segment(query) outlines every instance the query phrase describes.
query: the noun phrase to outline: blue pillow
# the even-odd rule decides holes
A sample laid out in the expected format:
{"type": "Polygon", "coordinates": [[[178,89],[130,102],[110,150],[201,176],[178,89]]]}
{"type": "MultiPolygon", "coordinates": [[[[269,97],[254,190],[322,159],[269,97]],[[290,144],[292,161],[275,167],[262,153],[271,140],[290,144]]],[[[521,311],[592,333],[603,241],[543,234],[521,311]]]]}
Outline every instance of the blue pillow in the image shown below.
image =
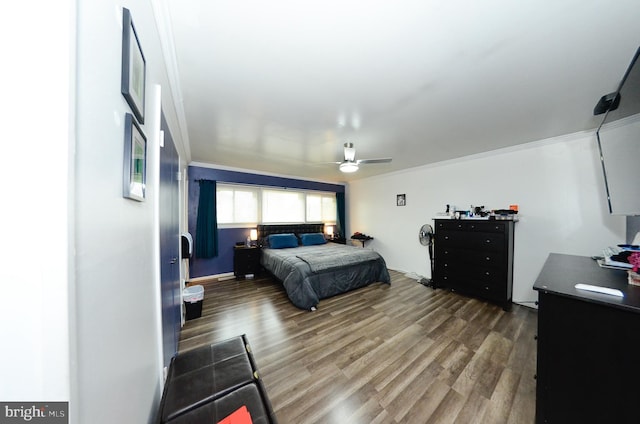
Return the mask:
{"type": "Polygon", "coordinates": [[[326,243],[326,239],[322,233],[305,233],[307,234],[302,234],[300,235],[301,241],[303,246],[317,245],[326,243]]]}
{"type": "Polygon", "coordinates": [[[297,247],[298,245],[298,241],[297,237],[293,234],[273,234],[269,236],[269,247],[275,249],[297,247]]]}

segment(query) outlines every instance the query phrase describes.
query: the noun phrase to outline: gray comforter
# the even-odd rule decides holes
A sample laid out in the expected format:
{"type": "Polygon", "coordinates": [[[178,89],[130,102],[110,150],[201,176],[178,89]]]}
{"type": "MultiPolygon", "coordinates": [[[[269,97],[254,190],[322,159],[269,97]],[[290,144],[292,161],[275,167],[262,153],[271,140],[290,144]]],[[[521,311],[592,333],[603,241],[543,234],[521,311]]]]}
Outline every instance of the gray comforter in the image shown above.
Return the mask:
{"type": "Polygon", "coordinates": [[[277,278],[282,281],[288,296],[294,305],[302,309],[310,309],[318,305],[319,300],[365,286],[375,282],[381,282],[390,284],[390,277],[384,259],[375,251],[352,246],[330,243],[321,245],[309,246],[301,246],[294,248],[276,249],[262,248],[262,265],[277,278]]]}

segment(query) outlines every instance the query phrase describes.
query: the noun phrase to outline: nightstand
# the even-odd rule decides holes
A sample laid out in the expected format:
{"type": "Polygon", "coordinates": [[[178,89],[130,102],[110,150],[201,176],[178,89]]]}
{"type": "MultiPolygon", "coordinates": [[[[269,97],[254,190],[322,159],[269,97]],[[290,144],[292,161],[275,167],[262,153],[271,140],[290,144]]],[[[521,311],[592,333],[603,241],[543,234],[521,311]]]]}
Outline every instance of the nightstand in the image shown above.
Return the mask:
{"type": "Polygon", "coordinates": [[[260,273],[261,266],[260,263],[260,254],[261,256],[260,248],[256,246],[234,246],[234,274],[236,277],[243,276],[250,274],[256,275],[260,273]]]}

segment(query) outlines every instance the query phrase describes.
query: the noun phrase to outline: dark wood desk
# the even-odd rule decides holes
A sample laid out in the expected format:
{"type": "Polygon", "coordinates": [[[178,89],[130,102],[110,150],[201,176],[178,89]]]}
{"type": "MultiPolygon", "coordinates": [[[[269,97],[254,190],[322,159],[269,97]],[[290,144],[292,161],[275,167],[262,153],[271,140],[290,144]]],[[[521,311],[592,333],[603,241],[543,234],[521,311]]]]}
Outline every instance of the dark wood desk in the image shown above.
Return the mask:
{"type": "Polygon", "coordinates": [[[550,254],[533,287],[539,294],[537,360],[536,423],[637,423],[640,419],[640,287],[628,285],[626,271],[601,268],[589,257],[555,254],[550,254]],[[618,289],[624,293],[624,298],[580,290],[574,287],[577,282],[618,289]]]}

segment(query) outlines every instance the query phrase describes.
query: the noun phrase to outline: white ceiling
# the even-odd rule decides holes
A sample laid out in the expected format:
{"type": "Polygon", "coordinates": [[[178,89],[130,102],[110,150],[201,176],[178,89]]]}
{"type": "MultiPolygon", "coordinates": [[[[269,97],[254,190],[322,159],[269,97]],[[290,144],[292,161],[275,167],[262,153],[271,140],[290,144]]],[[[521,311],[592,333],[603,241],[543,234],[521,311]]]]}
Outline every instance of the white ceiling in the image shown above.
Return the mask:
{"type": "Polygon", "coordinates": [[[640,41],[640,0],[473,0],[441,1],[419,0],[383,1],[326,0],[318,1],[273,0],[164,0],[164,48],[175,56],[168,69],[174,81],[183,135],[187,135],[187,160],[326,181],[341,182],[595,128],[602,118],[591,115],[599,96],[615,90],[640,41]],[[342,159],[343,142],[354,142],[357,159],[392,157],[392,163],[363,165],[356,174],[342,174],[332,162],[342,159]]]}

